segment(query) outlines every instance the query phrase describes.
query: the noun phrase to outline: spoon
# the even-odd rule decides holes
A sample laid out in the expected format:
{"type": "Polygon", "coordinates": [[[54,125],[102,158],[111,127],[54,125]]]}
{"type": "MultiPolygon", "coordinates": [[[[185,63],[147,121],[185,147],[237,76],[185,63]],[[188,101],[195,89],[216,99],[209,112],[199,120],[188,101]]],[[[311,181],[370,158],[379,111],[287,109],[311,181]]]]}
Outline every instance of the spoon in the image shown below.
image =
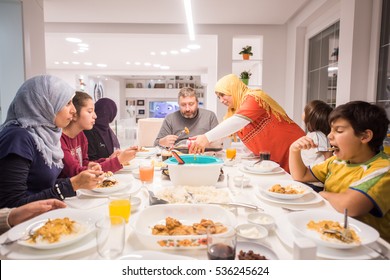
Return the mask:
{"type": "Polygon", "coordinates": [[[178,162],[179,165],[185,164],[185,162],[178,154],[175,150],[171,150],[172,155],[173,155],[178,162]]]}
{"type": "Polygon", "coordinates": [[[149,197],[149,204],[152,205],[164,204],[168,204],[169,202],[163,199],[161,199],[156,196],[155,196],[154,192],[150,191],[145,185],[146,190],[148,191],[149,197]]]}

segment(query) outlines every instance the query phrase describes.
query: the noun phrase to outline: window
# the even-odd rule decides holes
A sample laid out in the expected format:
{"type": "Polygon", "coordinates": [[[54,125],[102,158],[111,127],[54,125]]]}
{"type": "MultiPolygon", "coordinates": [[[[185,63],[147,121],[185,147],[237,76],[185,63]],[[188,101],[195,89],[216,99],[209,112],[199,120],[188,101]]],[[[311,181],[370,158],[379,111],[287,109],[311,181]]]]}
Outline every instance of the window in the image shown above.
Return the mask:
{"type": "Polygon", "coordinates": [[[380,49],[379,56],[378,73],[377,96],[377,103],[385,108],[389,117],[390,117],[390,0],[383,0],[382,7],[382,19],[381,28],[380,49]]]}
{"type": "Polygon", "coordinates": [[[339,36],[339,21],[313,37],[309,40],[308,78],[307,93],[307,102],[317,99],[324,101],[333,107],[335,107],[336,102],[337,86],[338,64],[339,36]]]}

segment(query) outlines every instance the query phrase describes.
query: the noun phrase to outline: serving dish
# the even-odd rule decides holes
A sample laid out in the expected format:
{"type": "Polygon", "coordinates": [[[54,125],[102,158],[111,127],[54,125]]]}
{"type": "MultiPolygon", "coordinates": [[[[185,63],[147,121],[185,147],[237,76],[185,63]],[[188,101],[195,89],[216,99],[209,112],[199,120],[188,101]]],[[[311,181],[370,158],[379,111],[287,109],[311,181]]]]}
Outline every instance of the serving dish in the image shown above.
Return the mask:
{"type": "Polygon", "coordinates": [[[248,214],[248,215],[247,219],[249,223],[257,224],[262,226],[264,227],[268,230],[272,230],[274,228],[275,224],[275,219],[270,215],[265,213],[255,212],[248,214]]]}
{"type": "Polygon", "coordinates": [[[207,219],[211,220],[215,223],[218,222],[224,225],[230,225],[234,226],[236,223],[235,216],[229,211],[217,205],[199,204],[167,204],[163,205],[157,205],[143,209],[138,215],[134,224],[134,229],[141,243],[147,247],[154,249],[205,249],[207,240],[206,234],[200,235],[175,235],[171,236],[165,235],[152,235],[152,228],[157,224],[165,225],[165,218],[170,217],[180,221],[183,225],[190,225],[194,223],[199,223],[203,219],[207,219]]]}
{"type": "Polygon", "coordinates": [[[265,239],[268,235],[268,231],[264,226],[253,224],[241,224],[236,227],[236,230],[237,236],[247,239],[252,240],[261,240],[265,239]]]}
{"type": "Polygon", "coordinates": [[[169,158],[165,162],[168,166],[169,175],[170,179],[175,186],[181,185],[184,186],[211,186],[216,184],[219,178],[223,161],[220,159],[212,156],[200,155],[186,155],[184,154],[180,156],[184,160],[185,164],[178,164],[177,160],[173,157],[169,158]]]}
{"type": "Polygon", "coordinates": [[[321,210],[316,210],[312,211],[306,211],[290,213],[288,216],[288,221],[293,229],[302,235],[311,239],[319,245],[339,249],[349,249],[360,246],[360,244],[366,245],[375,242],[379,237],[379,232],[372,227],[353,218],[349,218],[349,223],[348,224],[349,228],[355,231],[360,239],[360,242],[347,243],[333,238],[326,238],[319,232],[309,229],[307,226],[310,221],[318,222],[319,221],[328,220],[338,222],[343,226],[344,219],[344,215],[340,213],[321,210]]]}
{"type": "Polygon", "coordinates": [[[236,251],[236,260],[238,259],[237,255],[239,254],[240,250],[247,252],[251,249],[254,253],[259,254],[266,257],[267,260],[278,260],[279,258],[275,252],[270,248],[261,244],[252,242],[239,241],[237,242],[236,251]]]}

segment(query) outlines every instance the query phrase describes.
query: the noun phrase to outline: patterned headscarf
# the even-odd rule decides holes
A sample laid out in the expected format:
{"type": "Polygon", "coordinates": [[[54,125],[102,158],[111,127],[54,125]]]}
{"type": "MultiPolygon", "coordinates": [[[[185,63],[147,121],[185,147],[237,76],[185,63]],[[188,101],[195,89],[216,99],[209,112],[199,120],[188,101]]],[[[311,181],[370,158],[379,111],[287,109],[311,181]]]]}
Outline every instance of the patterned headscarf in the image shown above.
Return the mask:
{"type": "Polygon", "coordinates": [[[120,147],[119,142],[117,137],[112,130],[109,125],[115,118],[117,113],[117,107],[114,101],[108,98],[100,98],[95,104],[95,112],[97,116],[95,123],[94,128],[99,134],[106,145],[108,151],[111,153],[114,151],[114,148],[119,149],[120,147]]]}
{"type": "Polygon", "coordinates": [[[240,107],[243,102],[248,95],[253,96],[260,106],[266,110],[268,114],[273,114],[278,119],[282,118],[287,121],[291,123],[291,119],[287,115],[283,108],[274,100],[268,95],[260,89],[251,89],[246,86],[235,74],[230,74],[223,77],[217,81],[215,88],[215,94],[221,93],[233,97],[233,105],[228,107],[228,110],[224,117],[226,119],[232,116],[240,107]]]}
{"type": "Polygon", "coordinates": [[[37,146],[38,150],[42,155],[46,164],[50,167],[54,165],[62,169],[63,165],[62,160],[63,156],[63,152],[60,145],[61,129],[57,127],[54,122],[56,115],[72,98],[75,92],[73,88],[64,81],[56,77],[48,75],[41,75],[29,79],[22,84],[9,107],[6,120],[0,127],[0,132],[4,128],[11,125],[18,125],[26,129],[32,136],[37,146]]]}

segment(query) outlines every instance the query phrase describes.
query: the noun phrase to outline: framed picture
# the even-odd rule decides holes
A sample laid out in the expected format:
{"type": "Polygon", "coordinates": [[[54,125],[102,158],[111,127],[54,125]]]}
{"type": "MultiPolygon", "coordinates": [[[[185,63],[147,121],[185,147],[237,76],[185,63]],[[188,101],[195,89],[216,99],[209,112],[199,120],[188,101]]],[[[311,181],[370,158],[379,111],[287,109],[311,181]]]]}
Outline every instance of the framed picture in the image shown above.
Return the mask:
{"type": "Polygon", "coordinates": [[[143,109],[139,109],[138,111],[138,115],[145,115],[145,110],[143,109]]]}
{"type": "Polygon", "coordinates": [[[144,106],[145,105],[145,101],[143,100],[137,100],[137,106],[144,106]]]}

